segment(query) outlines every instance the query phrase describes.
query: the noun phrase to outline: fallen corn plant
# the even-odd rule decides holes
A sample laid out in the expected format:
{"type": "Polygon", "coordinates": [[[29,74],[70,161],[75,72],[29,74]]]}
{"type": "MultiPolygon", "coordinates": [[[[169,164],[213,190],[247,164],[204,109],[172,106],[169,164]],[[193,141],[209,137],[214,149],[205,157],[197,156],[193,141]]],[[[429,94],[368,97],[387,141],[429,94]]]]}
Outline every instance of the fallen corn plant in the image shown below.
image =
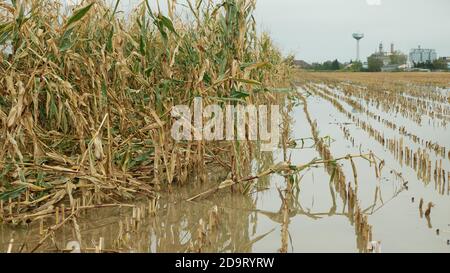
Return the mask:
{"type": "Polygon", "coordinates": [[[284,176],[289,176],[294,174],[299,173],[308,169],[317,167],[322,166],[334,166],[337,162],[345,160],[353,161],[353,159],[357,158],[361,158],[366,160],[372,164],[379,165],[375,157],[371,154],[362,154],[360,155],[348,155],[344,157],[333,159],[315,159],[308,163],[303,165],[292,165],[288,162],[283,162],[279,163],[256,175],[243,178],[239,180],[235,181],[228,179],[222,182],[217,186],[189,198],[185,201],[191,202],[203,198],[205,198],[221,190],[230,188],[236,185],[243,185],[249,183],[253,183],[257,180],[273,174],[278,174],[284,176]]]}
{"type": "Polygon", "coordinates": [[[0,42],[0,221],[17,224],[55,215],[56,210],[62,203],[74,210],[78,199],[85,208],[103,204],[117,204],[140,197],[154,199],[156,192],[164,185],[187,184],[192,173],[205,180],[205,164],[229,162],[235,179],[245,177],[245,167],[250,165],[251,141],[223,143],[192,142],[178,143],[170,138],[170,129],[173,122],[169,114],[173,106],[180,104],[191,105],[194,98],[200,96],[207,101],[221,100],[235,103],[256,104],[277,102],[285,96],[285,88],[291,72],[291,59],[284,59],[274,47],[267,35],[257,35],[253,15],[255,0],[241,0],[205,1],[197,5],[188,5],[193,21],[183,21],[176,15],[176,1],[170,1],[168,15],[152,10],[148,2],[144,0],[128,18],[118,15],[117,6],[110,7],[102,1],[84,1],[68,13],[64,12],[61,2],[50,0],[25,0],[1,3],[0,42]]]}

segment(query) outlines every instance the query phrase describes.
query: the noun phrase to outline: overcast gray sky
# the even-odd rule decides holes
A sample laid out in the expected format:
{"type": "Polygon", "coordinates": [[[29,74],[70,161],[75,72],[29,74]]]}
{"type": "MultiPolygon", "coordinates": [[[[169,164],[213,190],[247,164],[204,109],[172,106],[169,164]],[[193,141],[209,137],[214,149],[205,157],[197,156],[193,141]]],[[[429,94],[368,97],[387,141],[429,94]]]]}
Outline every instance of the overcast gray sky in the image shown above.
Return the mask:
{"type": "Polygon", "coordinates": [[[382,40],[387,49],[393,41],[397,48],[408,54],[410,49],[419,45],[423,47],[436,49],[439,56],[450,56],[450,0],[258,0],[258,6],[256,15],[258,23],[261,29],[269,32],[279,47],[286,53],[294,53],[298,59],[303,59],[309,62],[320,61],[337,58],[341,61],[348,61],[356,58],[356,43],[351,36],[353,32],[363,32],[366,37],[361,42],[361,60],[373,53],[382,40]]]}
{"type": "MultiPolygon", "coordinates": [[[[439,56],[450,56],[450,0],[257,0],[256,17],[260,31],[265,31],[269,32],[279,48],[286,54],[290,53],[295,54],[298,59],[314,62],[336,59],[345,62],[356,58],[356,43],[352,36],[352,32],[363,32],[366,36],[361,42],[361,59],[363,60],[377,49],[380,42],[384,43],[386,50],[390,47],[391,42],[395,43],[396,48],[408,54],[411,48],[419,46],[436,49],[439,56]]],[[[126,10],[143,1],[141,0],[121,0],[121,8],[126,10]]],[[[166,3],[165,0],[159,0],[163,11],[166,3]]],[[[149,0],[153,7],[157,0],[149,0]]],[[[186,0],[178,0],[178,3],[184,4],[186,0]]],[[[113,2],[117,0],[107,0],[113,2]]]]}

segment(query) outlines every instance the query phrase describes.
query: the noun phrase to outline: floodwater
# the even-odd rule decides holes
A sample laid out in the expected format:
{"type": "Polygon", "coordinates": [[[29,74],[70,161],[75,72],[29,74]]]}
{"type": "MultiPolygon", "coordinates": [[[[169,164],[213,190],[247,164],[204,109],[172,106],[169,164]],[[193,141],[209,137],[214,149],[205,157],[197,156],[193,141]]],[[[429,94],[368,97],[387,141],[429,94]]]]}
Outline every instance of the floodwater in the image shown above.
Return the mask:
{"type": "MultiPolygon", "coordinates": [[[[186,200],[215,186],[226,178],[226,174],[214,171],[209,174],[210,182],[202,184],[195,183],[183,188],[172,188],[170,193],[161,194],[156,215],[139,218],[128,208],[110,208],[91,211],[78,217],[79,235],[72,225],[64,226],[42,244],[38,251],[62,251],[67,243],[81,237],[83,250],[93,252],[100,239],[104,239],[103,251],[138,252],[266,252],[277,252],[283,249],[288,252],[366,252],[358,243],[358,236],[345,204],[330,181],[330,176],[323,166],[303,171],[299,177],[298,187],[294,188],[288,211],[284,210],[280,192],[286,189],[286,179],[278,174],[258,180],[255,191],[248,196],[234,193],[227,189],[206,198],[190,202],[186,200]]],[[[372,240],[381,241],[382,252],[450,252],[450,199],[447,175],[450,170],[449,158],[428,151],[431,161],[442,160],[442,169],[446,171],[443,184],[419,176],[417,171],[376,140],[347,115],[340,111],[329,101],[318,95],[317,92],[341,92],[323,85],[317,85],[318,90],[306,98],[310,117],[316,121],[320,137],[329,137],[329,148],[335,158],[371,152],[385,161],[385,166],[378,178],[369,162],[363,159],[354,159],[359,179],[357,196],[363,211],[372,227],[372,240]],[[419,211],[419,200],[424,199],[424,211],[429,201],[434,204],[429,218],[419,211]]],[[[301,104],[292,111],[292,139],[305,139],[303,145],[297,140],[297,147],[288,149],[288,156],[294,165],[305,164],[320,156],[313,144],[311,128],[301,104]]],[[[401,126],[423,139],[429,139],[450,150],[450,129],[425,121],[420,125],[398,114],[384,112],[369,103],[365,106],[370,111],[401,126]]],[[[5,252],[11,244],[13,252],[30,251],[41,240],[39,223],[26,227],[12,228],[5,225],[0,226],[0,252],[5,252]]],[[[401,137],[397,131],[368,116],[358,112],[345,102],[340,101],[345,110],[384,133],[387,138],[401,137]]],[[[262,157],[254,161],[255,173],[283,160],[282,152],[278,151],[271,155],[262,157]]],[[[350,163],[342,160],[341,165],[349,183],[354,179],[350,163]]],[[[403,135],[403,143],[413,149],[426,148],[403,135]]],[[[309,87],[303,86],[298,90],[305,94],[309,87]]]]}

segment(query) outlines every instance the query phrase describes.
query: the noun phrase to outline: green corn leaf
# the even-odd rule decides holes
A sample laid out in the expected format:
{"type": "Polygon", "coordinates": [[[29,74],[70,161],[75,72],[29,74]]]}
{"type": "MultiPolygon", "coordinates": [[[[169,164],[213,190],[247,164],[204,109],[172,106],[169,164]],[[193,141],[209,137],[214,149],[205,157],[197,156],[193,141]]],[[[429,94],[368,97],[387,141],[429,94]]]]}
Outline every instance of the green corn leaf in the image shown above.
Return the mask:
{"type": "Polygon", "coordinates": [[[13,29],[13,25],[11,23],[8,23],[0,25],[0,45],[5,43],[10,37],[13,29]]]}
{"type": "Polygon", "coordinates": [[[78,10],[70,17],[65,26],[66,29],[71,27],[74,24],[83,18],[91,8],[92,7],[94,3],[92,3],[78,10]]]}
{"type": "Polygon", "coordinates": [[[225,97],[220,97],[208,96],[208,98],[219,101],[234,102],[238,102],[244,104],[248,103],[244,100],[239,98],[227,97],[229,98],[225,97]]]}
{"type": "Polygon", "coordinates": [[[139,43],[139,50],[141,55],[144,56],[146,55],[146,47],[145,43],[144,38],[143,36],[140,36],[139,43]]]}
{"type": "Polygon", "coordinates": [[[111,30],[109,33],[107,41],[106,46],[108,52],[112,52],[113,50],[113,44],[112,40],[114,33],[114,25],[113,27],[112,25],[111,30]]]}
{"type": "Polygon", "coordinates": [[[234,90],[233,91],[231,95],[232,98],[236,98],[240,99],[245,98],[250,96],[250,94],[246,92],[242,91],[234,90]]]}
{"type": "Polygon", "coordinates": [[[20,194],[26,190],[27,186],[23,186],[16,188],[9,191],[4,192],[0,194],[0,200],[1,200],[5,201],[11,198],[12,199],[16,198],[21,195],[20,194]]]}
{"type": "Polygon", "coordinates": [[[168,18],[162,15],[160,15],[159,18],[160,21],[163,26],[164,26],[177,36],[179,36],[174,27],[172,21],[168,18]]]}
{"type": "Polygon", "coordinates": [[[148,11],[149,14],[152,19],[155,19],[155,17],[151,8],[149,4],[148,0],[146,0],[145,3],[147,7],[148,11]]]}
{"type": "Polygon", "coordinates": [[[62,37],[60,41],[59,47],[62,52],[64,52],[71,48],[73,44],[72,36],[73,30],[74,29],[70,29],[66,31],[65,32],[62,37]]]}
{"type": "MultiPolygon", "coordinates": [[[[114,33],[114,26],[112,23],[111,28],[111,29],[109,33],[106,45],[107,46],[107,50],[108,52],[112,52],[113,50],[113,44],[112,40],[114,33]]],[[[118,7],[120,2],[120,0],[117,0],[112,14],[110,20],[113,21],[114,19],[114,17],[117,12],[118,7]]]]}
{"type": "Polygon", "coordinates": [[[111,19],[113,19],[115,15],[117,12],[120,1],[121,0],[117,0],[113,11],[111,19]]]}
{"type": "Polygon", "coordinates": [[[244,83],[255,85],[262,85],[261,83],[255,80],[247,79],[236,78],[232,78],[232,80],[233,80],[244,83]]]}

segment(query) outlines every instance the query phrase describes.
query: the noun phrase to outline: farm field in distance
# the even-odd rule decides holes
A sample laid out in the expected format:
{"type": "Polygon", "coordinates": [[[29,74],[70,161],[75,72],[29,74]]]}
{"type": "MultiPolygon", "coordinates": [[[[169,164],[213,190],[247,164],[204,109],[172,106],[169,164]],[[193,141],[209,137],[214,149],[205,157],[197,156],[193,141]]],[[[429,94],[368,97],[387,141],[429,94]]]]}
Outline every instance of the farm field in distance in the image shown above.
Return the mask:
{"type": "MultiPolygon", "coordinates": [[[[341,81],[345,82],[346,81],[368,85],[374,84],[389,85],[394,84],[406,86],[415,85],[417,87],[424,86],[444,88],[449,88],[450,84],[450,73],[446,72],[435,72],[431,73],[427,72],[378,72],[380,73],[362,72],[355,73],[353,72],[310,72],[302,71],[300,74],[302,79],[306,80],[341,81]]],[[[402,91],[403,89],[398,90],[391,90],[394,91],[402,91]]]]}

